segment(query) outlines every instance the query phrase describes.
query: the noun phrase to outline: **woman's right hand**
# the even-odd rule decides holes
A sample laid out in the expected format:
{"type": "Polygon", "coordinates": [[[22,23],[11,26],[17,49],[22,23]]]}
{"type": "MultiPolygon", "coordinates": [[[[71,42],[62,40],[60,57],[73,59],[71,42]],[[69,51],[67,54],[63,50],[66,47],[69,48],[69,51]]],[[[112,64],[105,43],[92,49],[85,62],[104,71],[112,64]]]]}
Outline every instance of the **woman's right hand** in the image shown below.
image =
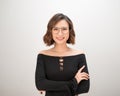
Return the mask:
{"type": "Polygon", "coordinates": [[[85,72],[82,72],[82,71],[85,67],[85,65],[83,65],[78,71],[75,76],[76,79],[78,84],[80,83],[80,81],[84,80],[88,80],[89,78],[89,74],[85,72]]]}

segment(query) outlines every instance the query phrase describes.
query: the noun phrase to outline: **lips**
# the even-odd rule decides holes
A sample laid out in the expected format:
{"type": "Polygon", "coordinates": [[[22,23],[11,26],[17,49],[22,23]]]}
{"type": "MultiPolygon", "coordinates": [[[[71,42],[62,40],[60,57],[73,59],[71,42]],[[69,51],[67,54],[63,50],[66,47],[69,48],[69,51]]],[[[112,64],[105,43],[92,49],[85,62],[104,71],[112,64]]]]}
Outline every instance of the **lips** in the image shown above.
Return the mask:
{"type": "Polygon", "coordinates": [[[63,40],[65,38],[63,37],[56,37],[57,40],[63,40]]]}

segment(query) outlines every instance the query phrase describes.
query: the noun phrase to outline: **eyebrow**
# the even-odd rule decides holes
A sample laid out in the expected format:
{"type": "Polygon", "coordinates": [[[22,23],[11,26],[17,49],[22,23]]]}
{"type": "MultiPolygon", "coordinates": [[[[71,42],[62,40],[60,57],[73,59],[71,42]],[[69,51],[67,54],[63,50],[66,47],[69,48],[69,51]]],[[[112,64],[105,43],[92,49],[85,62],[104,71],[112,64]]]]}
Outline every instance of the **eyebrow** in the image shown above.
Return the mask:
{"type": "Polygon", "coordinates": [[[62,27],[52,27],[55,28],[70,28],[65,26],[64,26],[62,27]]]}

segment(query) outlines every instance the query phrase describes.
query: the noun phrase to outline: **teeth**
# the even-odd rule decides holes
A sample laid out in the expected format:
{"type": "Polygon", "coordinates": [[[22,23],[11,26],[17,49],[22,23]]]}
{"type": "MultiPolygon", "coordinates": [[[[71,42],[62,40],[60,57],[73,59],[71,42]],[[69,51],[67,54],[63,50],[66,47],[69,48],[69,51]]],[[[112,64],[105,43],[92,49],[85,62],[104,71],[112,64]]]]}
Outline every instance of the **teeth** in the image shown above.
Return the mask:
{"type": "Polygon", "coordinates": [[[65,38],[57,38],[57,39],[61,40],[65,38]]]}

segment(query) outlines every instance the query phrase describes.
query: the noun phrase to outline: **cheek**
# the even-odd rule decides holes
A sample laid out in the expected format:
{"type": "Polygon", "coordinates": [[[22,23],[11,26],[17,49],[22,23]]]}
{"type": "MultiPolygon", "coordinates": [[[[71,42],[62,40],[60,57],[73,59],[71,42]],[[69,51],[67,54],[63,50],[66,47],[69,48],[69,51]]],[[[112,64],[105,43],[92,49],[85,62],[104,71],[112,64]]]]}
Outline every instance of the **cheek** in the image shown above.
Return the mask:
{"type": "Polygon", "coordinates": [[[54,39],[56,36],[57,35],[53,34],[52,35],[53,41],[54,39]]]}
{"type": "Polygon", "coordinates": [[[69,38],[69,34],[70,33],[66,34],[65,38],[68,40],[69,38]]]}

